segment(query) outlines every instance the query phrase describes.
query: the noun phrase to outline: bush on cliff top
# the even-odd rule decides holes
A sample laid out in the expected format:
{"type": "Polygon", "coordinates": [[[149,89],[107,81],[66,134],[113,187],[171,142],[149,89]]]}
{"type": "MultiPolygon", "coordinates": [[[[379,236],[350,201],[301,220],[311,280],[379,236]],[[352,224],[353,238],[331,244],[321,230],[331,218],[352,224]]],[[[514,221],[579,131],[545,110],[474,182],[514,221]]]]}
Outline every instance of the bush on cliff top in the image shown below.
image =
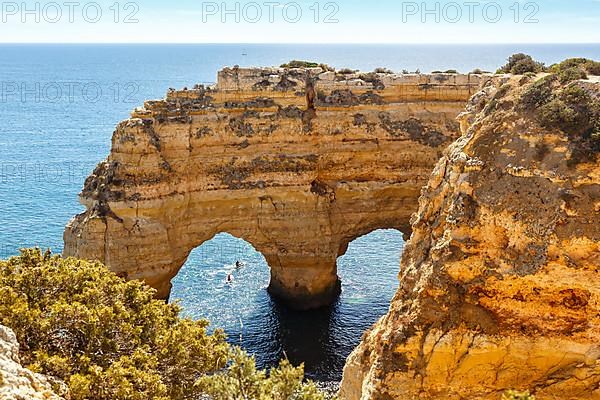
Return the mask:
{"type": "MultiPolygon", "coordinates": [[[[552,74],[538,80],[527,87],[521,96],[520,103],[522,109],[531,113],[537,120],[541,126],[547,129],[556,129],[565,133],[568,138],[571,154],[568,161],[569,165],[575,165],[582,162],[593,162],[600,153],[600,101],[591,96],[581,83],[561,79],[557,74],[552,74]]],[[[573,69],[570,66],[567,70],[573,69]]]]}
{"type": "Polygon", "coordinates": [[[600,62],[584,58],[570,58],[556,64],[554,64],[549,68],[550,72],[559,73],[566,70],[573,69],[578,69],[585,73],[592,75],[600,75],[600,62]]]}
{"type": "Polygon", "coordinates": [[[124,282],[101,264],[72,259],[64,259],[36,249],[27,249],[19,256],[0,262],[0,323],[14,329],[21,347],[22,362],[32,370],[59,378],[67,383],[73,400],[138,400],[196,399],[207,393],[220,400],[254,399],[319,400],[324,399],[313,384],[302,383],[303,369],[293,367],[286,362],[271,370],[269,378],[263,371],[257,371],[253,359],[228,345],[222,332],[206,334],[207,322],[179,318],[179,306],[152,299],[155,292],[138,281],[124,282]]]}
{"type": "Polygon", "coordinates": [[[327,71],[334,71],[335,69],[326,64],[307,61],[293,60],[289,62],[281,65],[280,68],[292,69],[293,68],[315,68],[320,67],[322,70],[327,71]]]}
{"type": "Polygon", "coordinates": [[[541,72],[545,69],[544,64],[536,61],[530,56],[522,53],[518,53],[509,57],[506,64],[499,69],[498,69],[497,73],[509,73],[517,75],[521,75],[530,72],[536,73],[541,72]]]}
{"type": "Polygon", "coordinates": [[[379,67],[374,69],[374,73],[379,74],[392,74],[395,72],[390,69],[383,67],[379,67]]]}
{"type": "Polygon", "coordinates": [[[586,79],[588,78],[586,73],[584,70],[577,68],[569,68],[562,71],[557,74],[559,79],[561,83],[568,83],[577,80],[586,79]]]}
{"type": "Polygon", "coordinates": [[[280,67],[283,68],[312,68],[319,67],[319,63],[306,61],[297,60],[293,60],[289,62],[281,65],[280,67]]]}
{"type": "Polygon", "coordinates": [[[521,105],[527,110],[532,111],[548,102],[552,98],[556,80],[557,79],[555,75],[548,75],[536,81],[527,88],[522,95],[520,101],[521,105]]]}

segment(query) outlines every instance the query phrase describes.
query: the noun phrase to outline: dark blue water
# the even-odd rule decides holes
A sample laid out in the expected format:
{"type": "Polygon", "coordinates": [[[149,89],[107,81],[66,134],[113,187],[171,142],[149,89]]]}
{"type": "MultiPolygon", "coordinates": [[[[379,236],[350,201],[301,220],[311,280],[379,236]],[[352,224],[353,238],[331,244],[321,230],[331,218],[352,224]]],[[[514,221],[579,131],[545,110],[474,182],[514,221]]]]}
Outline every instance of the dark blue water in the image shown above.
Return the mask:
{"type": "MultiPolygon", "coordinates": [[[[161,98],[169,87],[181,87],[214,81],[218,68],[238,64],[244,66],[278,65],[292,59],[314,60],[335,66],[369,70],[382,66],[397,70],[403,69],[427,71],[452,69],[467,72],[477,68],[494,71],[512,53],[525,52],[548,64],[574,56],[600,59],[600,45],[512,45],[501,45],[157,45],[0,45],[0,257],[16,254],[18,248],[39,245],[61,252],[63,227],[71,217],[82,210],[77,197],[85,178],[109,152],[112,132],[117,122],[128,117],[130,111],[146,99],[161,98]]],[[[268,280],[268,269],[263,258],[248,245],[228,236],[219,236],[195,251],[175,282],[174,297],[180,299],[187,315],[210,318],[214,325],[224,327],[233,342],[241,344],[256,355],[261,365],[268,365],[285,354],[295,362],[305,361],[310,376],[325,380],[338,378],[345,358],[367,328],[384,313],[394,292],[402,241],[398,232],[381,231],[357,240],[339,262],[344,291],[339,302],[331,308],[311,313],[293,313],[272,303],[265,290],[268,280]],[[247,267],[233,273],[237,279],[231,288],[222,283],[237,258],[247,261],[247,267]]]]}
{"type": "Polygon", "coordinates": [[[364,331],[386,312],[396,288],[398,265],[403,244],[401,232],[391,230],[379,230],[352,242],[346,254],[338,259],[338,271],[343,283],[343,291],[339,301],[331,307],[309,312],[295,312],[275,303],[268,295],[269,271],[264,257],[246,242],[223,233],[193,251],[187,263],[174,280],[173,299],[179,299],[187,315],[195,317],[207,317],[217,326],[225,328],[231,342],[242,346],[257,356],[258,365],[265,366],[275,364],[286,355],[295,365],[304,362],[308,376],[322,380],[338,380],[346,358],[356,345],[364,331]],[[226,284],[227,274],[232,274],[234,278],[233,284],[226,284]],[[238,259],[244,262],[243,268],[236,268],[235,263],[238,259]]]}

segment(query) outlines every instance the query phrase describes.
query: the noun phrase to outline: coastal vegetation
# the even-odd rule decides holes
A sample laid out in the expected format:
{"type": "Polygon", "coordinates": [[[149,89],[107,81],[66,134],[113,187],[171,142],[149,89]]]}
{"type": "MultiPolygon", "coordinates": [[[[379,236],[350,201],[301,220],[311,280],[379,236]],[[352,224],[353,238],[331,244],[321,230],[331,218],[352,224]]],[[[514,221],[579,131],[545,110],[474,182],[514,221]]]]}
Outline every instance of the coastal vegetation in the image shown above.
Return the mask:
{"type": "Polygon", "coordinates": [[[280,68],[290,69],[295,68],[320,68],[326,71],[334,71],[335,69],[326,64],[308,61],[293,60],[289,62],[282,64],[280,68]]]}
{"type": "Polygon", "coordinates": [[[543,63],[535,61],[531,56],[522,53],[518,53],[509,57],[506,64],[498,69],[497,73],[524,74],[528,72],[533,72],[535,73],[544,71],[545,68],[543,63]]]}
{"type": "Polygon", "coordinates": [[[520,101],[522,108],[532,113],[543,128],[551,130],[556,129],[562,131],[567,135],[571,152],[568,165],[576,165],[582,162],[593,161],[600,152],[600,101],[589,93],[583,85],[565,78],[560,72],[571,71],[575,67],[556,67],[552,68],[558,73],[548,75],[533,83],[521,96],[520,101]]]}
{"type": "Polygon", "coordinates": [[[600,75],[600,62],[583,58],[570,58],[549,67],[549,72],[556,73],[561,73],[565,71],[575,69],[591,75],[600,75]]]}
{"type": "Polygon", "coordinates": [[[459,72],[457,70],[453,69],[443,71],[439,70],[432,71],[432,74],[458,74],[459,72]]]}
{"type": "Polygon", "coordinates": [[[339,69],[338,73],[343,75],[347,75],[354,74],[360,71],[348,68],[344,68],[340,70],[339,69]]]}
{"type": "Polygon", "coordinates": [[[312,68],[319,67],[319,63],[307,61],[293,60],[291,62],[285,63],[280,66],[282,68],[312,68]]]}
{"type": "Polygon", "coordinates": [[[31,370],[59,379],[68,385],[71,400],[140,400],[197,399],[204,395],[223,400],[253,399],[260,400],[323,400],[324,396],[313,383],[303,381],[303,367],[293,367],[286,359],[268,373],[257,369],[254,359],[226,342],[224,332],[217,330],[209,335],[207,321],[194,321],[180,317],[180,306],[153,299],[154,291],[138,281],[126,282],[108,270],[104,265],[70,258],[65,259],[37,249],[24,249],[20,256],[0,262],[0,323],[14,330],[20,343],[21,362],[31,370]]]}
{"type": "Polygon", "coordinates": [[[571,58],[547,67],[542,63],[535,60],[529,55],[521,53],[517,53],[509,57],[506,64],[498,69],[496,73],[509,73],[518,75],[522,75],[532,73],[546,72],[556,74],[559,79],[562,83],[566,83],[580,79],[586,79],[588,75],[600,75],[600,62],[584,58],[571,58]]]}

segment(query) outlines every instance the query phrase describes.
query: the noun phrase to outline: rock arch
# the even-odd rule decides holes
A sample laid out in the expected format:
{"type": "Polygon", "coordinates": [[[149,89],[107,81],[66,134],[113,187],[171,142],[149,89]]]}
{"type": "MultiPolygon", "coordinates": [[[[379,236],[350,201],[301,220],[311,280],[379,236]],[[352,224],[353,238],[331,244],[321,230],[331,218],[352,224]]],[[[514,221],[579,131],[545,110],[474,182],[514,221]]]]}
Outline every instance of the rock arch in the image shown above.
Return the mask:
{"type": "Polygon", "coordinates": [[[87,179],[80,197],[87,210],[73,219],[65,229],[65,255],[99,260],[129,279],[142,279],[158,290],[158,297],[168,297],[171,281],[193,248],[222,231],[246,240],[264,255],[271,269],[270,292],[296,308],[312,308],[330,303],[340,291],[335,262],[353,239],[377,229],[395,228],[409,235],[411,214],[417,210],[420,191],[445,147],[460,134],[455,118],[482,79],[473,75],[406,75],[384,74],[342,75],[317,69],[226,69],[220,72],[216,87],[169,92],[164,100],[149,101],[116,127],[110,155],[87,179]],[[316,90],[313,107],[307,107],[304,87],[309,82],[316,90]]]}

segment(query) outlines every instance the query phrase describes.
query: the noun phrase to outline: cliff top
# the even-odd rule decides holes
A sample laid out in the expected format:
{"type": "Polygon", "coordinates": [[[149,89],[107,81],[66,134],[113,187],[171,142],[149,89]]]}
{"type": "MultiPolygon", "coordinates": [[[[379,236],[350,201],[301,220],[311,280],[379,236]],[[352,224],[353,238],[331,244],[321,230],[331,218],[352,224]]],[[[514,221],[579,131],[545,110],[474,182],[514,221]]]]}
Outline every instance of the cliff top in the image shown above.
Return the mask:
{"type": "Polygon", "coordinates": [[[439,73],[423,74],[417,72],[411,73],[396,73],[388,70],[378,69],[372,72],[363,72],[346,68],[337,70],[326,67],[301,67],[297,68],[275,67],[247,67],[243,68],[236,66],[232,68],[226,67],[219,71],[216,89],[221,90],[243,90],[247,89],[258,90],[270,90],[281,91],[292,90],[299,84],[303,84],[309,77],[321,86],[332,87],[346,86],[368,88],[374,90],[383,90],[387,87],[406,84],[415,84],[462,85],[471,83],[474,79],[479,84],[480,77],[490,74],[462,74],[448,71],[439,73]]]}
{"type": "Polygon", "coordinates": [[[424,101],[461,101],[473,94],[485,79],[496,79],[504,75],[465,74],[445,73],[423,74],[416,73],[400,74],[381,69],[367,73],[346,69],[336,71],[326,67],[287,68],[279,67],[242,68],[237,67],[226,67],[219,71],[216,84],[208,86],[196,85],[191,89],[185,88],[181,90],[169,89],[165,99],[145,101],[144,107],[137,108],[131,115],[135,118],[148,118],[166,113],[181,116],[213,110],[217,107],[243,109],[277,109],[281,107],[306,107],[307,93],[309,93],[316,107],[345,107],[359,104],[368,105],[381,105],[390,103],[424,101]]]}

